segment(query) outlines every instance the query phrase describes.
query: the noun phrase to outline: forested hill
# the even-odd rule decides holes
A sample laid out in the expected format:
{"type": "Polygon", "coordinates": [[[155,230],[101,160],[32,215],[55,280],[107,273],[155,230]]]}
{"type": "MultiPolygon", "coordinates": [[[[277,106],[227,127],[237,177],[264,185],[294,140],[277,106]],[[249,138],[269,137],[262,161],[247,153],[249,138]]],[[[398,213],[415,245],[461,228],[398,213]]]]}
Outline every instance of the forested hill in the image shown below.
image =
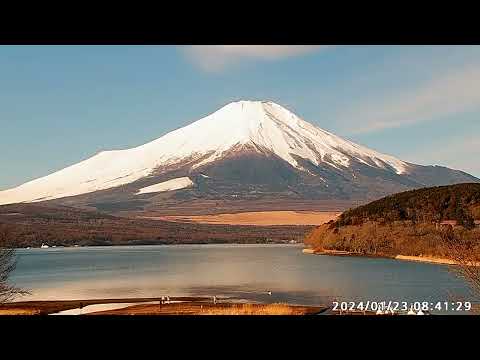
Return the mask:
{"type": "Polygon", "coordinates": [[[409,220],[415,222],[434,222],[446,220],[456,220],[458,224],[462,225],[467,228],[474,227],[474,220],[480,219],[480,184],[476,183],[466,183],[454,185],[425,188],[395,194],[347,211],[343,213],[335,223],[331,224],[337,227],[349,225],[359,225],[369,221],[374,221],[388,223],[395,221],[409,220]]]}
{"type": "Polygon", "coordinates": [[[467,244],[476,260],[480,260],[480,228],[476,227],[475,220],[480,219],[480,184],[467,183],[456,185],[426,188],[399,193],[344,212],[337,220],[317,227],[305,237],[305,244],[317,251],[334,250],[346,251],[353,254],[358,254],[378,256],[394,256],[398,255],[417,256],[430,256],[450,259],[452,255],[445,241],[450,236],[460,242],[467,244]],[[446,220],[455,220],[458,226],[437,226],[437,223],[446,220]]]}
{"type": "Polygon", "coordinates": [[[44,243],[50,246],[86,246],[178,244],[237,243],[284,243],[294,240],[301,240],[313,226],[280,225],[272,226],[261,226],[214,224],[208,224],[119,217],[99,212],[62,206],[55,206],[38,203],[0,205],[0,248],[4,243],[18,248],[25,247],[39,247],[44,243]]]}

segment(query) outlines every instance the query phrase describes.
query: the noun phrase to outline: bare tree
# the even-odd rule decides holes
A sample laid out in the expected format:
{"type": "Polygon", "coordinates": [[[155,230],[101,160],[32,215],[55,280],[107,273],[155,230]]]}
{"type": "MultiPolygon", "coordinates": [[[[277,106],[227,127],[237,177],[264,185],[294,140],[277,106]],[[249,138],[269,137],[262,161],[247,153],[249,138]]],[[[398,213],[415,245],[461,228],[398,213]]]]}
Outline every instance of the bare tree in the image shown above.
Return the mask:
{"type": "Polygon", "coordinates": [[[10,229],[5,225],[0,225],[0,304],[13,300],[17,296],[29,294],[29,292],[18,288],[12,285],[8,281],[9,277],[15,268],[16,266],[15,250],[12,245],[12,234],[10,229]]]}
{"type": "Polygon", "coordinates": [[[448,229],[442,232],[442,239],[448,252],[448,256],[457,264],[450,267],[451,271],[459,277],[464,279],[469,285],[476,299],[480,300],[480,237],[478,232],[471,232],[471,236],[466,237],[462,237],[459,233],[455,233],[453,229],[450,226],[448,229]]]}

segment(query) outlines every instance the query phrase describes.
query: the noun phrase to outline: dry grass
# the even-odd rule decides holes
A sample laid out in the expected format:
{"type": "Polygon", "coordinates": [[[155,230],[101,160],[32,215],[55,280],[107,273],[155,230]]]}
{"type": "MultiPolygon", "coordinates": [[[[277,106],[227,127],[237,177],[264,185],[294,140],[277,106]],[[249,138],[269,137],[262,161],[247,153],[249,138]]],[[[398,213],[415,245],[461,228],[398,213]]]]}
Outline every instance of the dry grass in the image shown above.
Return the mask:
{"type": "Polygon", "coordinates": [[[328,308],[324,306],[301,306],[275,303],[273,304],[250,304],[223,302],[215,304],[208,298],[202,297],[171,297],[170,300],[179,302],[160,304],[160,298],[132,298],[110,299],[74,300],[52,301],[33,301],[9,303],[0,305],[0,315],[45,315],[67,310],[85,307],[91,305],[121,303],[129,304],[138,302],[139,304],[131,305],[125,308],[104,310],[87,313],[84,315],[310,315],[324,311],[328,308]]]}
{"type": "Polygon", "coordinates": [[[126,308],[89,313],[88,315],[309,315],[318,313],[326,310],[326,307],[310,306],[293,306],[285,304],[253,304],[221,303],[217,304],[202,302],[186,302],[182,303],[177,303],[158,305],[147,304],[143,305],[134,305],[126,308]]]}
{"type": "MultiPolygon", "coordinates": [[[[156,298],[128,298],[106,299],[68,300],[38,301],[12,302],[10,303],[0,304],[0,315],[45,315],[67,310],[85,307],[90,305],[109,304],[116,303],[121,304],[123,303],[128,304],[136,302],[142,303],[156,301],[160,301],[160,298],[154,297],[156,298]]],[[[199,302],[207,299],[203,297],[171,297],[172,300],[190,302],[199,302]]]]}
{"type": "Polygon", "coordinates": [[[472,304],[471,313],[475,315],[480,315],[480,304],[472,304]]]}
{"type": "Polygon", "coordinates": [[[209,224],[252,225],[264,226],[273,225],[320,225],[337,218],[342,213],[338,212],[321,211],[317,212],[305,211],[300,212],[294,211],[260,211],[258,212],[229,213],[210,215],[173,216],[148,217],[151,219],[156,219],[168,221],[187,222],[192,222],[209,224]]]}
{"type": "Polygon", "coordinates": [[[269,304],[265,305],[257,304],[233,304],[235,305],[225,308],[221,307],[217,308],[209,309],[202,313],[204,315],[305,315],[305,310],[301,307],[296,307],[290,306],[286,304],[269,304]]]}
{"type": "Polygon", "coordinates": [[[39,315],[41,311],[37,309],[30,309],[16,308],[12,308],[10,309],[0,309],[0,316],[3,315],[39,315]]]}

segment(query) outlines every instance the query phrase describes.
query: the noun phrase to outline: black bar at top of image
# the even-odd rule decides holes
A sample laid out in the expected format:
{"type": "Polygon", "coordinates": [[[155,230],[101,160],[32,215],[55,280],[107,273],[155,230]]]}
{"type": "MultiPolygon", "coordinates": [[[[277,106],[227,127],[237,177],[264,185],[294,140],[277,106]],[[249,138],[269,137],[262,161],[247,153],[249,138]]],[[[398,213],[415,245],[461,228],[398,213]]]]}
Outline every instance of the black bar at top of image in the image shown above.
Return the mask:
{"type": "Polygon", "coordinates": [[[453,15],[448,20],[440,19],[434,16],[420,17],[413,12],[406,17],[396,18],[381,16],[376,17],[372,14],[368,17],[351,13],[347,15],[330,14],[314,12],[298,14],[292,9],[290,14],[278,14],[260,9],[251,12],[241,11],[231,11],[228,16],[195,14],[187,5],[180,17],[178,13],[151,14],[145,17],[133,15],[124,21],[116,20],[114,16],[91,19],[84,18],[72,19],[64,18],[60,21],[26,21],[10,24],[4,23],[0,24],[0,44],[50,44],[57,45],[70,44],[74,45],[93,44],[104,45],[137,44],[141,45],[170,44],[202,45],[225,44],[277,44],[300,45],[325,44],[338,45],[356,44],[361,45],[391,44],[406,45],[418,44],[429,45],[480,44],[480,29],[471,17],[457,17],[453,15]]]}

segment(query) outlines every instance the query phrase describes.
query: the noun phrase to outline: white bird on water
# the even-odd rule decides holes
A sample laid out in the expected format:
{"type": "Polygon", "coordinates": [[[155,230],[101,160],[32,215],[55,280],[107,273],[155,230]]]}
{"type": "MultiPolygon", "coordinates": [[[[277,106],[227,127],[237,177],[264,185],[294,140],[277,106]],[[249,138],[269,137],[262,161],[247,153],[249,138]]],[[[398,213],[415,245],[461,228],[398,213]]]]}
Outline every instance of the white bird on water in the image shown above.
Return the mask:
{"type": "Polygon", "coordinates": [[[268,296],[269,295],[272,295],[272,292],[271,291],[267,291],[268,296]]]}

